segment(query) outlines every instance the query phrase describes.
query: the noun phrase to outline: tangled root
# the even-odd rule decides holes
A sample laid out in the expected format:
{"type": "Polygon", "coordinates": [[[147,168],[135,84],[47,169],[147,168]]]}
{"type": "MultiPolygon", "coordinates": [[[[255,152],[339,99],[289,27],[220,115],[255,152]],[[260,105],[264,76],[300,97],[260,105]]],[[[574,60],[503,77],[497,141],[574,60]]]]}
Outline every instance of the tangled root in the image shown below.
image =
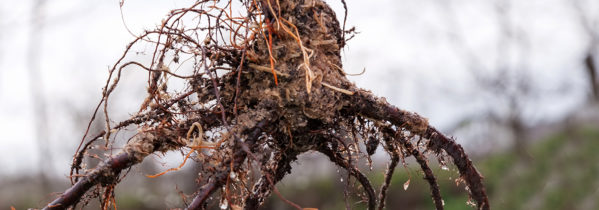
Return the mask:
{"type": "MultiPolygon", "coordinates": [[[[427,120],[415,113],[400,110],[348,81],[342,67],[340,51],[347,41],[335,14],[323,0],[243,0],[239,10],[233,10],[234,1],[218,1],[198,0],[191,7],[172,10],[157,29],[145,32],[133,41],[111,70],[100,102],[95,113],[103,106],[107,130],[86,142],[82,141],[73,161],[71,175],[74,185],[45,209],[63,209],[77,204],[90,188],[99,184],[106,191],[100,197],[103,209],[114,204],[114,186],[120,181],[121,171],[141,161],[151,153],[173,150],[191,150],[191,158],[199,163],[203,171],[196,180],[200,186],[188,208],[193,209],[206,208],[210,197],[217,191],[223,189],[220,200],[232,208],[257,209],[272,192],[276,192],[275,184],[291,171],[291,164],[300,154],[310,151],[321,152],[359,182],[365,192],[369,209],[383,208],[393,171],[401,159],[413,156],[421,167],[430,186],[432,199],[438,209],[443,209],[442,200],[437,182],[424,154],[429,151],[442,158],[446,154],[451,157],[468,187],[469,193],[479,209],[490,209],[480,175],[460,146],[428,124],[427,120]],[[127,67],[148,71],[147,97],[140,104],[139,113],[112,127],[108,112],[109,98],[116,89],[123,70],[127,67]],[[139,133],[127,143],[122,152],[110,158],[90,172],[79,174],[83,167],[81,161],[98,139],[103,139],[107,149],[115,142],[111,134],[130,125],[137,125],[139,133]],[[383,185],[378,193],[368,179],[357,167],[358,160],[370,157],[379,145],[383,145],[391,159],[383,185]],[[148,64],[124,60],[132,51],[132,47],[142,43],[153,44],[152,61],[148,64]],[[168,89],[173,79],[186,85],[181,91],[168,89]],[[361,151],[360,144],[366,145],[367,151],[361,151]],[[250,177],[260,177],[256,181],[250,177]]],[[[287,201],[292,207],[301,208],[297,204],[287,201]]]]}

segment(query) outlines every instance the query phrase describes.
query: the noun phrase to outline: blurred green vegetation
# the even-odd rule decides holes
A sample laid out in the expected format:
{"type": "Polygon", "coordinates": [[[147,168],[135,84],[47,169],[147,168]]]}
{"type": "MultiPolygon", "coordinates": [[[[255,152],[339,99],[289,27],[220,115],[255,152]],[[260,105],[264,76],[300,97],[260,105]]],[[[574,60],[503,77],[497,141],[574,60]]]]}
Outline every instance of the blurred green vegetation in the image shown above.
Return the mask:
{"type": "MultiPolygon", "coordinates": [[[[485,177],[485,182],[493,209],[599,209],[599,127],[582,127],[562,130],[543,139],[537,140],[529,147],[529,158],[519,158],[515,153],[508,151],[487,156],[475,161],[476,166],[485,177]]],[[[315,207],[321,209],[345,209],[344,191],[348,178],[340,173],[329,177],[315,178],[308,177],[306,183],[286,182],[277,185],[282,196],[304,207],[315,207]]],[[[386,203],[387,209],[434,209],[428,185],[424,180],[417,164],[409,161],[407,168],[401,165],[396,169],[386,203]],[[410,180],[408,190],[402,189],[406,180],[410,180]]],[[[463,182],[456,185],[458,176],[456,169],[443,170],[437,165],[432,165],[438,162],[431,158],[430,163],[439,183],[446,209],[474,209],[467,205],[468,198],[463,182]]],[[[179,204],[167,205],[163,203],[164,199],[150,199],[156,202],[148,202],[148,194],[165,192],[146,192],[144,196],[139,193],[141,183],[130,184],[122,183],[128,185],[118,187],[117,202],[119,209],[161,209],[179,206],[179,204]]],[[[33,186],[22,188],[24,180],[20,180],[4,186],[12,189],[10,194],[3,194],[6,199],[0,207],[7,208],[12,205],[18,209],[25,209],[29,207],[37,207],[43,204],[37,196],[24,196],[26,191],[31,192],[33,186]]],[[[366,205],[361,200],[361,189],[350,187],[348,191],[350,195],[348,202],[352,209],[365,209],[366,205]]],[[[294,209],[273,193],[266,203],[263,209],[294,209]]],[[[383,170],[376,169],[372,171],[363,170],[372,181],[373,187],[378,191],[383,180],[383,170]]],[[[94,209],[98,206],[93,200],[88,209],[94,209]]],[[[217,208],[216,204],[211,207],[217,208]]]]}
{"type": "MultiPolygon", "coordinates": [[[[493,209],[599,209],[599,128],[584,127],[567,130],[556,133],[546,138],[539,140],[529,148],[529,157],[524,159],[509,151],[492,155],[476,161],[477,168],[485,177],[485,182],[493,209]]],[[[397,168],[393,178],[386,206],[390,209],[434,209],[428,185],[422,178],[422,174],[415,163],[410,163],[407,169],[401,167],[397,168]],[[410,179],[409,189],[403,191],[403,184],[410,179]]],[[[344,209],[345,205],[343,193],[345,183],[340,181],[340,175],[335,177],[312,181],[303,186],[285,185],[278,185],[279,189],[285,198],[299,204],[303,207],[317,207],[321,209],[344,209]]],[[[432,166],[433,170],[436,175],[440,186],[446,209],[473,209],[467,205],[468,198],[463,182],[456,186],[457,171],[451,167],[449,171],[441,170],[439,166],[432,166]]],[[[276,196],[272,196],[266,204],[267,209],[293,209],[276,196]]],[[[381,185],[383,178],[382,171],[367,172],[377,190],[381,185]]],[[[355,195],[357,190],[350,190],[351,195],[350,203],[354,209],[364,209],[365,205],[361,203],[356,204],[360,199],[355,195]]],[[[431,160],[431,164],[437,161],[431,160]]]]}

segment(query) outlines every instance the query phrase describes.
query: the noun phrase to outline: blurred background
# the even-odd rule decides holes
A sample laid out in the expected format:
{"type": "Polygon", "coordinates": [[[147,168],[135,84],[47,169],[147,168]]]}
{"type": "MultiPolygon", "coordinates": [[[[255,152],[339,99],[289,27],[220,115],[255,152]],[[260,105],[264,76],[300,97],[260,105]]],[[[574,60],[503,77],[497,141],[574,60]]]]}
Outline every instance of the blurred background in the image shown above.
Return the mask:
{"type": "MultiPolygon", "coordinates": [[[[363,75],[349,78],[360,87],[371,90],[400,108],[417,112],[428,118],[430,123],[461,143],[484,176],[492,207],[496,209],[599,209],[599,74],[599,0],[489,0],[479,1],[457,0],[391,0],[369,1],[346,0],[348,9],[347,27],[356,27],[357,34],[343,51],[344,70],[353,74],[366,70],[363,75]]],[[[191,1],[171,0],[126,0],[120,10],[119,1],[28,0],[16,2],[1,0],[0,7],[0,209],[41,207],[54,198],[70,184],[67,177],[73,155],[96,105],[99,101],[109,68],[122,54],[126,45],[134,39],[133,35],[155,27],[171,9],[190,6],[191,1]]],[[[190,183],[198,172],[190,162],[180,171],[150,180],[142,175],[158,172],[181,163],[181,154],[174,152],[165,156],[153,156],[134,168],[122,184],[116,188],[119,209],[159,209],[183,207],[179,192],[192,194],[196,186],[190,183]]],[[[344,209],[344,172],[332,164],[322,155],[314,153],[301,156],[292,173],[277,186],[284,197],[304,207],[317,207],[321,209],[344,209]]],[[[434,209],[429,190],[417,166],[407,159],[407,166],[396,170],[387,205],[391,209],[434,209]],[[409,180],[409,187],[404,191],[404,184],[409,180]]],[[[145,90],[144,72],[124,72],[124,78],[111,101],[113,121],[125,119],[140,106],[145,90]]],[[[468,197],[455,169],[444,170],[434,165],[447,209],[466,209],[468,197]]],[[[380,152],[375,154],[372,172],[364,164],[364,169],[378,190],[388,158],[380,152]]],[[[273,195],[267,202],[266,209],[291,209],[279,197],[273,195]]],[[[344,13],[341,1],[327,0],[342,19],[344,13]]],[[[141,45],[136,60],[148,61],[148,49],[141,45]]],[[[356,209],[365,208],[354,191],[350,200],[356,209]]],[[[98,132],[104,125],[98,124],[90,132],[98,132]]]]}

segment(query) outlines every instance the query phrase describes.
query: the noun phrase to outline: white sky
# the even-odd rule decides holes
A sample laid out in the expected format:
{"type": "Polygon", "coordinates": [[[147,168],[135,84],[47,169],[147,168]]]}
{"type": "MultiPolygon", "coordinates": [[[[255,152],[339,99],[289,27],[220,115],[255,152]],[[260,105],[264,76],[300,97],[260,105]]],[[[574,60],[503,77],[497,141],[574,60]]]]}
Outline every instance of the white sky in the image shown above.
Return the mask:
{"type": "MultiPolygon", "coordinates": [[[[517,47],[497,44],[501,38],[491,1],[473,1],[459,0],[449,1],[454,14],[445,13],[442,0],[392,0],[370,1],[347,0],[349,9],[348,28],[355,25],[359,33],[344,51],[344,65],[347,72],[359,72],[366,67],[366,73],[362,76],[350,78],[360,86],[386,98],[393,104],[428,117],[431,123],[441,128],[451,126],[461,117],[475,113],[494,105],[482,94],[477,94],[463,59],[451,43],[448,34],[453,32],[460,36],[484,66],[492,67],[498,58],[497,49],[501,47],[517,53],[517,47]],[[458,31],[447,21],[453,16],[457,22],[458,31]]],[[[82,125],[75,125],[76,113],[91,112],[100,98],[101,89],[106,79],[108,66],[113,64],[133,38],[123,26],[117,0],[101,1],[50,0],[44,9],[46,16],[40,49],[42,82],[48,113],[50,150],[53,154],[55,174],[62,175],[67,173],[71,157],[83,132],[82,125]]],[[[527,61],[533,76],[532,84],[546,91],[565,87],[566,93],[553,97],[545,97],[526,107],[533,121],[559,118],[583,102],[586,93],[581,61],[588,38],[583,34],[576,16],[568,0],[531,0],[527,1],[514,1],[509,13],[512,22],[523,30],[530,40],[527,61]]],[[[35,170],[39,158],[34,133],[33,113],[27,67],[27,54],[32,2],[1,0],[0,5],[0,169],[0,177],[35,170]]],[[[170,9],[189,5],[191,1],[127,0],[124,7],[125,22],[136,33],[155,27],[170,9]]],[[[123,110],[119,117],[125,117],[139,105],[145,82],[121,86],[112,106],[123,110]]],[[[338,19],[343,17],[340,1],[329,1],[338,12],[338,19]]],[[[125,75],[135,77],[134,72],[125,75]]]]}

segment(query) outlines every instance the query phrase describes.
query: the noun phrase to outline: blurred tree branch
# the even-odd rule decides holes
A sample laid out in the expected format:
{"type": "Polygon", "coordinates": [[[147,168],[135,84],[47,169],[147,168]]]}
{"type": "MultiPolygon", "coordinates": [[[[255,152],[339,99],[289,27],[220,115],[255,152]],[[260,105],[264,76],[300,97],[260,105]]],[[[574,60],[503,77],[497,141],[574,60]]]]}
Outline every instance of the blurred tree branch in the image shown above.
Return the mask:
{"type": "Polygon", "coordinates": [[[590,101],[593,103],[599,103],[599,82],[597,68],[596,68],[599,51],[599,18],[595,17],[597,13],[592,12],[592,1],[577,0],[573,0],[571,3],[579,20],[581,26],[585,34],[589,39],[587,43],[587,50],[584,57],[583,61],[586,72],[588,79],[589,88],[591,89],[590,101]],[[589,9],[590,7],[591,12],[584,9],[589,9]]]}

